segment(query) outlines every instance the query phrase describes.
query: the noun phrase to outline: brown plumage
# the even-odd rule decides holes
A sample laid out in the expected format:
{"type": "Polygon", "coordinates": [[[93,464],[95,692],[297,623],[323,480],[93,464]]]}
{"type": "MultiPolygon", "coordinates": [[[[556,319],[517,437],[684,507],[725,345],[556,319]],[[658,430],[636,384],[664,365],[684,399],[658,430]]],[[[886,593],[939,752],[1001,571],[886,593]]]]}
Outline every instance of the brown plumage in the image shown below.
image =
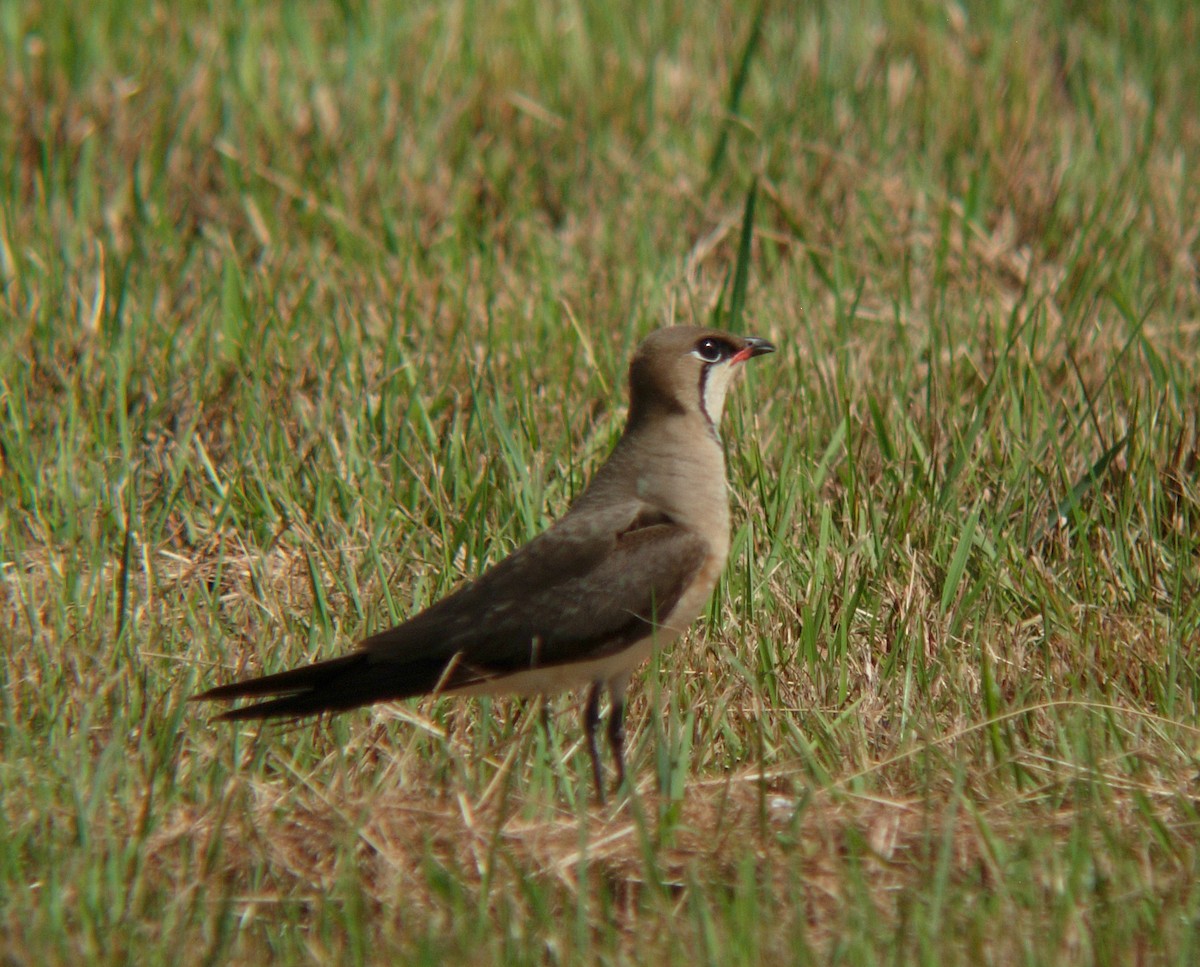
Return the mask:
{"type": "Polygon", "coordinates": [[[543,693],[585,684],[591,686],[585,717],[597,791],[604,795],[596,739],[601,691],[608,690],[612,707],[608,732],[620,782],[624,776],[623,735],[624,694],[630,674],[655,646],[667,645],[700,614],[719,576],[728,551],[729,524],[723,452],[716,432],[727,387],[740,362],[775,349],[765,340],[695,327],[673,327],[653,333],[638,349],[630,365],[630,408],[626,428],[613,452],[566,514],[553,526],[480,576],[400,625],[367,638],[349,655],[272,675],[217,687],[194,697],[199,700],[266,699],[222,714],[221,719],[293,718],[430,693],[543,693]]]}

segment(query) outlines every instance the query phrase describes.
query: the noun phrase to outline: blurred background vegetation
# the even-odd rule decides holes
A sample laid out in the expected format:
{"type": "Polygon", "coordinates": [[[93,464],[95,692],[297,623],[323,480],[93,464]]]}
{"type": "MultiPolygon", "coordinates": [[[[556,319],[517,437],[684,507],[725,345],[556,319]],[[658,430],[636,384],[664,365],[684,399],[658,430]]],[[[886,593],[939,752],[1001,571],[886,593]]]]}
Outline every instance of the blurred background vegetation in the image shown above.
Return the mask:
{"type": "Polygon", "coordinates": [[[0,952],[9,963],[398,962],[1195,963],[1200,910],[1197,831],[1200,254],[1200,12],[1190,3],[636,3],[28,2],[0,0],[0,952]],[[335,654],[448,590],[558,517],[620,431],[625,359],[646,331],[665,323],[730,322],[780,344],[740,389],[726,422],[735,528],[732,562],[705,620],[636,682],[630,724],[636,795],[618,808],[591,805],[574,696],[551,700],[552,728],[514,702],[448,700],[388,706],[290,730],[212,727],[185,697],[226,678],[335,654]]]}

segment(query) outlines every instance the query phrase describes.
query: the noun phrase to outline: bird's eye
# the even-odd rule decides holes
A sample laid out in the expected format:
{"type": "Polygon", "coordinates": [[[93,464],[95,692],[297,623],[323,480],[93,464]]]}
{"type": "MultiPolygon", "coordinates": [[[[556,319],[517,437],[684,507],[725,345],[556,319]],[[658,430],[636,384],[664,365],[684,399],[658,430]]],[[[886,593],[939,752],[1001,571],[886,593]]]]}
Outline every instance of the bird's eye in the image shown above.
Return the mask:
{"type": "Polygon", "coordinates": [[[721,360],[726,354],[726,346],[722,341],[710,337],[702,340],[697,344],[692,354],[706,363],[715,363],[721,360]]]}

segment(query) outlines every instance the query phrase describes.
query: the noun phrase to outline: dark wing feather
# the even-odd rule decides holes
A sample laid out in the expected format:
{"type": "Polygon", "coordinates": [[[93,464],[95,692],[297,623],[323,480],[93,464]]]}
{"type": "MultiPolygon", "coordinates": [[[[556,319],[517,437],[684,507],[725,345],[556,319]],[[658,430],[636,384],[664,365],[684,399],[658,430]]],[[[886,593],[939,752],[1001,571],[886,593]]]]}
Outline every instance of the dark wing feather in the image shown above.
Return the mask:
{"type": "Polygon", "coordinates": [[[284,697],[225,713],[224,718],[294,717],[471,685],[531,668],[605,657],[644,637],[669,614],[702,565],[709,548],[698,536],[637,504],[602,514],[570,515],[474,581],[399,626],[370,637],[351,655],[261,678],[219,687],[195,697],[202,700],[279,695],[284,697]]]}
{"type": "Polygon", "coordinates": [[[371,637],[362,645],[382,669],[393,662],[403,666],[415,650],[436,649],[447,658],[458,656],[461,668],[446,685],[457,688],[471,683],[471,674],[481,680],[537,667],[603,658],[644,637],[671,612],[703,563],[708,549],[702,540],[678,525],[663,523],[611,535],[605,541],[570,533],[544,535],[545,542],[536,541],[479,579],[401,626],[371,637]]]}

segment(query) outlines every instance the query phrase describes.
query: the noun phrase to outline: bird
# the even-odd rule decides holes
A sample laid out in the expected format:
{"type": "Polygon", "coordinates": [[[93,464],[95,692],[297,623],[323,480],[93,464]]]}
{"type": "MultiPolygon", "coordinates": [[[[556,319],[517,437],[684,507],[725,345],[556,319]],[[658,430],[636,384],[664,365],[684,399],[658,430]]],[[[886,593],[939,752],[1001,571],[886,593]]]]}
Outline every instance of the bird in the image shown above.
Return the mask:
{"type": "Polygon", "coordinates": [[[588,687],[583,717],[597,798],[605,799],[598,739],[603,693],[610,699],[607,732],[619,791],[627,776],[624,756],[626,693],[633,672],[655,647],[667,647],[705,608],[726,562],[730,529],[729,494],[719,425],[729,385],[747,360],[776,351],[767,339],[696,326],[673,326],[654,331],[636,349],[628,369],[629,406],[625,427],[611,454],[561,518],[509,556],[399,625],[372,635],[347,654],[278,673],[220,685],[192,697],[196,701],[260,700],[222,713],[217,720],[294,719],[424,695],[543,694],[588,687]]]}

